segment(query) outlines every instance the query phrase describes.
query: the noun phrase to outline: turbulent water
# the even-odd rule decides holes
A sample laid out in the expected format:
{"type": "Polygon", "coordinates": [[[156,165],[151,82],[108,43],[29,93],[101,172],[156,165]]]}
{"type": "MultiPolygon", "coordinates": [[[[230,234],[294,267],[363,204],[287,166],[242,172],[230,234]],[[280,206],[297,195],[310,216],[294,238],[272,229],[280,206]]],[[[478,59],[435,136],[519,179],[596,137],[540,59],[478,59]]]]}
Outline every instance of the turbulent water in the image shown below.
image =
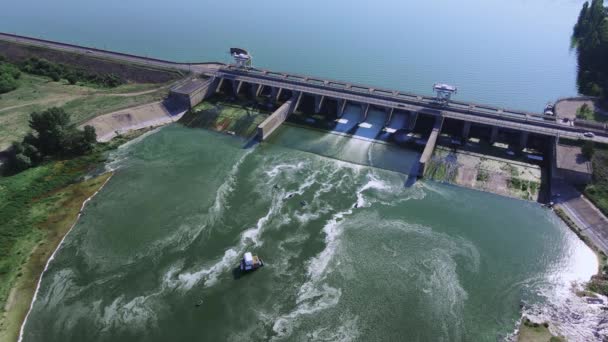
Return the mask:
{"type": "MultiPolygon", "coordinates": [[[[568,291],[571,282],[588,278],[598,266],[592,253],[550,212],[539,205],[434,183],[418,182],[409,187],[406,174],[396,171],[409,169],[408,152],[401,149],[402,161],[392,160],[400,156],[387,146],[293,127],[284,127],[268,142],[248,149],[240,138],[172,125],[119,149],[108,166],[117,172],[104,189],[89,204],[45,274],[25,328],[24,341],[354,341],[400,340],[437,341],[494,341],[513,332],[521,315],[520,305],[536,309],[540,315],[561,315],[566,301],[577,300],[568,291]],[[267,266],[241,278],[233,271],[245,250],[261,256],[267,266]]],[[[593,338],[591,315],[576,319],[568,311],[560,331],[583,340],[593,338]]]]}

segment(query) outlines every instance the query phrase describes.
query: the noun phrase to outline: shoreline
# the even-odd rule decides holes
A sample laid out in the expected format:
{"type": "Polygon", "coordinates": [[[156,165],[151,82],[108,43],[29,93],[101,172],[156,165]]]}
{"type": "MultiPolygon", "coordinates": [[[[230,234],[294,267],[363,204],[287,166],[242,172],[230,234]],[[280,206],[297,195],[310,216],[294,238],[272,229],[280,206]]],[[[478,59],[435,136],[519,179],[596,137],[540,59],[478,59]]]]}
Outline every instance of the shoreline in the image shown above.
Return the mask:
{"type": "Polygon", "coordinates": [[[2,320],[3,325],[0,331],[0,340],[21,340],[24,326],[35,301],[40,285],[42,277],[48,268],[56,253],[61,247],[66,237],[78,221],[86,205],[108,182],[112,178],[113,172],[107,172],[95,177],[73,184],[59,190],[71,193],[71,198],[65,202],[77,200],[81,203],[79,211],[74,213],[73,210],[67,213],[72,219],[72,224],[66,229],[60,224],[47,232],[37,243],[29,255],[26,262],[22,265],[23,275],[17,279],[11,288],[4,310],[2,320]],[[88,187],[83,191],[79,191],[81,187],[88,187]],[[81,202],[83,195],[88,196],[81,202]],[[95,189],[87,189],[93,187],[95,189]]]}
{"type": "Polygon", "coordinates": [[[23,337],[24,328],[30,313],[36,300],[40,287],[42,279],[50,264],[53,261],[56,254],[60,249],[64,243],[65,239],[77,224],[88,202],[98,194],[105,186],[113,176],[113,172],[104,173],[92,179],[98,179],[105,178],[105,180],[97,190],[90,196],[84,200],[76,217],[74,222],[63,236],[50,256],[45,264],[44,268],[40,274],[37,283],[36,288],[33,295],[27,312],[20,325],[18,341],[21,342],[23,337]]]}

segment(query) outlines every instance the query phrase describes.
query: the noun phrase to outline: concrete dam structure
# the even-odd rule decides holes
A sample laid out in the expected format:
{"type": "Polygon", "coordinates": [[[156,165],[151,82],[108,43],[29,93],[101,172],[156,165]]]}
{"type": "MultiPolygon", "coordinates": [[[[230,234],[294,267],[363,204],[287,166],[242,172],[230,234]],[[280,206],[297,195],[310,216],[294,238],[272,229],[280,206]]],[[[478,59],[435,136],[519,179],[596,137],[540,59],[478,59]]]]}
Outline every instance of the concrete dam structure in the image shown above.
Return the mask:
{"type": "MultiPolygon", "coordinates": [[[[355,119],[357,125],[368,125],[370,113],[384,112],[383,130],[390,134],[400,129],[413,130],[421,120],[434,122],[420,161],[422,167],[431,156],[438,137],[445,128],[458,126],[458,135],[466,140],[473,131],[483,130],[489,133],[489,142],[494,143],[501,134],[517,135],[519,150],[526,147],[531,136],[590,140],[608,144],[608,133],[605,126],[594,127],[565,124],[557,121],[555,116],[459,101],[446,100],[440,96],[434,97],[302,75],[283,73],[251,67],[250,59],[246,66],[227,65],[222,63],[182,63],[33,38],[0,33],[0,39],[11,43],[59,50],[92,58],[111,60],[154,68],[176,70],[190,76],[171,89],[170,96],[188,107],[192,107],[222,89],[227,89],[236,97],[246,89],[251,97],[259,97],[262,93],[277,110],[258,126],[257,133],[259,140],[267,139],[293,112],[298,111],[304,102],[312,103],[312,111],[320,113],[331,104],[338,118],[342,117],[348,105],[361,106],[360,118],[355,119]]],[[[374,125],[381,126],[376,117],[374,125]]]]}

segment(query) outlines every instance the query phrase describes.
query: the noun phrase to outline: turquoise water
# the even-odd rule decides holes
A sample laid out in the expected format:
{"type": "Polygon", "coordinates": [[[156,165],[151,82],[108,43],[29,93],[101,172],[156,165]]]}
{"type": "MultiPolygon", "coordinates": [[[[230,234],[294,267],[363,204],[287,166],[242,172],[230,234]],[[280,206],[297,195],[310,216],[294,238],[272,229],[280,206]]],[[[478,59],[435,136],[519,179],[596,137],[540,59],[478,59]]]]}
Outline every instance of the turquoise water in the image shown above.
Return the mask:
{"type": "Polygon", "coordinates": [[[24,341],[397,341],[494,341],[513,332],[521,315],[521,307],[551,309],[548,314],[563,315],[561,329],[572,336],[593,337],[590,317],[580,324],[564,309],[575,296],[569,293],[570,281],[586,280],[598,266],[593,254],[554,214],[536,204],[433,183],[421,182],[406,188],[406,175],[361,164],[409,168],[408,153],[401,154],[405,161],[389,162],[399,156],[383,145],[288,126],[282,127],[269,142],[246,150],[240,138],[172,125],[118,150],[109,166],[117,171],[104,189],[90,203],[45,274],[25,330],[24,341]],[[254,273],[238,278],[233,272],[245,250],[261,255],[267,265],[254,273]],[[320,155],[324,146],[327,154],[340,156],[341,160],[320,155]]]}
{"type": "Polygon", "coordinates": [[[518,0],[512,1],[490,0],[481,1],[467,0],[406,1],[384,0],[371,2],[339,0],[335,1],[215,1],[193,0],[159,1],[155,0],[109,1],[60,0],[56,1],[22,0],[4,3],[0,16],[0,30],[22,34],[163,58],[185,61],[229,61],[227,50],[234,46],[247,48],[254,56],[254,65],[281,71],[296,72],[402,90],[429,94],[434,82],[447,82],[459,86],[459,99],[529,110],[541,111],[547,101],[576,94],[575,81],[576,66],[574,53],[569,50],[571,30],[583,0],[518,0]]]}

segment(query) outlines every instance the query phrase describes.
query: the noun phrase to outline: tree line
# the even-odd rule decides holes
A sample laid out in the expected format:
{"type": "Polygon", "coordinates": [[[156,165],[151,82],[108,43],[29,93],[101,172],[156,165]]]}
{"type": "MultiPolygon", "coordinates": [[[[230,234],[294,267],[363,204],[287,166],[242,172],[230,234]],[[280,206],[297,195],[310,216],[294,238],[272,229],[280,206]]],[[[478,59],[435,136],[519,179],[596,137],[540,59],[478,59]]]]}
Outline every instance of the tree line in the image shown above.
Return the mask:
{"type": "Polygon", "coordinates": [[[19,68],[24,72],[37,75],[49,77],[54,81],[58,81],[62,79],[66,80],[71,84],[75,84],[78,82],[93,84],[104,87],[112,88],[123,84],[121,78],[114,74],[106,74],[92,73],[80,68],[73,67],[51,62],[47,60],[35,57],[31,57],[20,63],[19,68]]]}
{"type": "Polygon", "coordinates": [[[591,3],[587,2],[584,3],[579,15],[578,20],[573,29],[572,42],[577,52],[578,67],[577,84],[579,93],[592,96],[597,96],[608,99],[608,10],[604,5],[603,0],[592,0],[591,3]]]}

